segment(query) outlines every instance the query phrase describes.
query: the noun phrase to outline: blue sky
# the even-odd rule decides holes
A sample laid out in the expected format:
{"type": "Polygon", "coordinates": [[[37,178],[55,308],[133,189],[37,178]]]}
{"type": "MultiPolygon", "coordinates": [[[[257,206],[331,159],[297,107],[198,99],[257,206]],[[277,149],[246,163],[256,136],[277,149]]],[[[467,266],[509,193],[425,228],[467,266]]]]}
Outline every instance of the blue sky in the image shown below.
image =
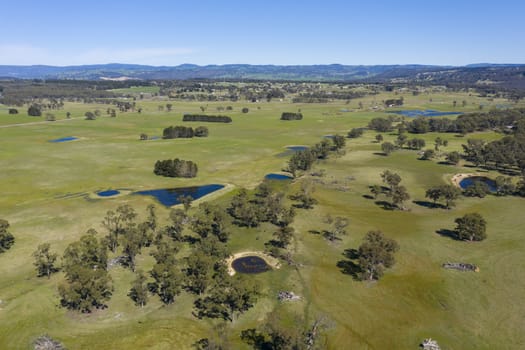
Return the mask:
{"type": "Polygon", "coordinates": [[[511,0],[488,1],[484,0],[400,0],[396,1],[308,0],[252,1],[248,0],[140,1],[131,0],[123,1],[3,0],[1,7],[0,64],[26,65],[30,64],[69,65],[110,63],[111,62],[156,65],[245,63],[250,64],[328,64],[335,63],[355,65],[394,64],[419,64],[462,65],[481,62],[502,63],[525,63],[525,1],[511,0]]]}

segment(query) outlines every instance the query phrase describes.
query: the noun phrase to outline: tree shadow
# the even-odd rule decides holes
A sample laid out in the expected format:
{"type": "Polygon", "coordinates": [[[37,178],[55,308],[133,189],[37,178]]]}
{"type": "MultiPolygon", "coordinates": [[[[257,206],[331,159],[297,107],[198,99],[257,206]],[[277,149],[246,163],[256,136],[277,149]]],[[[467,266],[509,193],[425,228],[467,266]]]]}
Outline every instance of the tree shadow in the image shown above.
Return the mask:
{"type": "Polygon", "coordinates": [[[343,240],[342,239],[338,237],[333,235],[330,231],[324,230],[322,232],[323,237],[329,241],[332,242],[339,241],[343,240]]]}
{"type": "Polygon", "coordinates": [[[438,162],[437,163],[437,164],[442,165],[454,165],[456,164],[446,161],[440,161],[438,162]]]}
{"type": "Polygon", "coordinates": [[[374,196],[365,194],[365,195],[362,196],[363,198],[368,199],[375,199],[374,196]]]}
{"type": "Polygon", "coordinates": [[[385,210],[395,210],[397,207],[391,203],[386,201],[376,201],[375,204],[381,207],[385,210]]]}
{"type": "Polygon", "coordinates": [[[359,252],[355,249],[351,248],[347,249],[343,252],[343,256],[347,259],[341,260],[337,262],[337,266],[343,274],[351,275],[354,280],[359,280],[359,275],[362,271],[359,265],[355,262],[359,257],[359,252]]]}
{"type": "Polygon", "coordinates": [[[432,209],[437,209],[435,208],[444,209],[446,208],[444,205],[437,203],[426,201],[418,201],[414,200],[413,203],[420,206],[432,209]]]}
{"type": "Polygon", "coordinates": [[[321,233],[321,232],[317,230],[310,230],[307,232],[311,234],[320,235],[321,233]]]}
{"type": "Polygon", "coordinates": [[[436,233],[442,236],[450,238],[454,240],[460,240],[456,232],[456,231],[448,229],[440,229],[436,231],[436,233]]]}
{"type": "Polygon", "coordinates": [[[389,155],[383,152],[375,152],[372,154],[380,156],[384,156],[385,157],[389,155]]]}

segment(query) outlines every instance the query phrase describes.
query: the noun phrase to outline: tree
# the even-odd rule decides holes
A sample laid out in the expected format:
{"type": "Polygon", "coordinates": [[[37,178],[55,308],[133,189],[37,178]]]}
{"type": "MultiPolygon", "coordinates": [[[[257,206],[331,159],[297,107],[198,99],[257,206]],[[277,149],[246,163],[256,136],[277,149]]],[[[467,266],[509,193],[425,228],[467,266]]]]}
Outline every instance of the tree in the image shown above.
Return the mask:
{"type": "Polygon", "coordinates": [[[385,142],[381,144],[381,149],[385,155],[388,155],[394,151],[396,147],[395,146],[395,145],[390,142],[385,142]]]}
{"type": "Polygon", "coordinates": [[[207,317],[210,318],[221,318],[233,322],[235,316],[246,311],[254,306],[260,293],[260,286],[254,281],[237,275],[232,278],[220,281],[212,288],[209,295],[203,298],[200,298],[195,301],[195,306],[199,318],[207,317]]]}
{"type": "Polygon", "coordinates": [[[426,191],[426,197],[432,199],[434,203],[441,199],[445,199],[445,206],[448,210],[455,205],[455,201],[459,196],[461,194],[461,190],[453,185],[450,184],[446,185],[441,185],[436,187],[430,188],[426,191]]]}
{"type": "Polygon", "coordinates": [[[341,217],[337,217],[333,218],[329,215],[326,220],[328,224],[331,225],[329,229],[325,231],[325,238],[332,242],[336,240],[340,240],[342,236],[347,235],[346,228],[349,224],[348,219],[341,217]]]}
{"type": "Polygon", "coordinates": [[[166,106],[166,110],[169,112],[173,111],[172,110],[173,105],[171,103],[167,103],[166,106]]]}
{"type": "Polygon", "coordinates": [[[471,213],[463,216],[463,217],[455,219],[456,226],[455,231],[457,235],[460,240],[479,241],[486,239],[486,222],[484,218],[478,213],[471,213]]]}
{"type": "Polygon", "coordinates": [[[101,224],[108,230],[108,235],[106,236],[108,247],[114,253],[119,244],[119,236],[129,230],[135,225],[134,220],[137,215],[135,211],[131,206],[126,204],[127,205],[121,205],[117,207],[116,212],[108,211],[101,224]]]}
{"type": "Polygon", "coordinates": [[[488,185],[488,184],[483,181],[474,181],[472,185],[468,186],[463,192],[464,195],[470,197],[476,197],[483,198],[488,194],[490,193],[490,189],[488,185]]]}
{"type": "Polygon", "coordinates": [[[63,268],[65,272],[66,281],[59,286],[59,293],[61,297],[61,304],[65,307],[87,313],[91,312],[93,308],[102,308],[106,307],[105,302],[110,299],[113,289],[111,283],[111,279],[107,272],[107,246],[102,242],[97,240],[94,235],[88,234],[81,237],[79,241],[71,243],[65,250],[63,258],[63,268]]]}
{"type": "Polygon", "coordinates": [[[245,114],[249,112],[249,108],[245,107],[243,107],[241,111],[245,114]]]}
{"type": "Polygon", "coordinates": [[[496,194],[500,196],[511,195],[516,191],[516,187],[512,182],[512,178],[510,177],[498,176],[495,180],[496,190],[496,194]]]}
{"type": "Polygon", "coordinates": [[[183,205],[185,213],[186,211],[186,214],[191,207],[191,203],[193,202],[193,197],[192,197],[188,195],[181,195],[177,197],[177,199],[179,202],[179,203],[183,205]]]}
{"type": "Polygon", "coordinates": [[[144,133],[141,133],[140,136],[140,140],[148,140],[148,135],[144,133]]]}
{"type": "Polygon", "coordinates": [[[359,263],[361,270],[361,279],[371,281],[375,279],[378,279],[383,275],[384,269],[393,266],[395,262],[394,253],[399,250],[399,245],[395,240],[387,238],[384,235],[381,231],[369,231],[366,235],[363,242],[358,249],[359,263]]]}
{"type": "Polygon", "coordinates": [[[147,278],[143,272],[144,271],[138,270],[135,279],[132,283],[132,287],[127,295],[135,302],[136,305],[141,307],[141,308],[145,306],[148,300],[148,290],[146,282],[147,278]]]}
{"type": "Polygon", "coordinates": [[[378,118],[374,118],[369,122],[368,127],[379,132],[388,132],[392,130],[392,121],[386,118],[376,117],[378,118]]]}
{"type": "Polygon", "coordinates": [[[151,290],[158,294],[162,302],[166,304],[170,304],[174,302],[176,296],[180,294],[183,279],[175,258],[178,248],[172,243],[162,242],[158,244],[156,252],[152,253],[156,261],[156,263],[150,272],[155,281],[149,285],[150,290],[151,290]]]}
{"type": "Polygon", "coordinates": [[[27,112],[29,116],[41,116],[42,114],[42,110],[41,106],[36,104],[31,104],[27,112]]]}
{"type": "Polygon", "coordinates": [[[401,181],[401,177],[396,173],[394,173],[388,170],[386,170],[380,175],[384,183],[385,183],[389,186],[390,190],[391,191],[392,191],[394,187],[398,186],[401,181]]]}
{"type": "Polygon", "coordinates": [[[363,135],[363,131],[364,132],[363,128],[354,128],[350,130],[347,135],[348,138],[357,138],[363,135]]]}
{"type": "Polygon", "coordinates": [[[2,253],[6,251],[11,248],[12,245],[14,244],[15,240],[14,236],[8,231],[8,229],[10,225],[8,221],[3,219],[0,219],[0,253],[2,253]]]}
{"type": "Polygon", "coordinates": [[[375,137],[375,139],[377,143],[381,143],[383,140],[383,135],[381,134],[377,134],[375,137]]]}
{"type": "Polygon", "coordinates": [[[197,251],[186,258],[186,266],[184,269],[186,287],[192,292],[199,295],[203,294],[211,283],[212,281],[212,276],[211,271],[214,264],[213,258],[201,251],[197,251]]]}
{"type": "Polygon", "coordinates": [[[440,138],[442,137],[437,137],[435,140],[434,145],[435,151],[439,151],[439,147],[443,146],[444,144],[444,140],[440,138]]]}
{"type": "Polygon", "coordinates": [[[32,254],[35,259],[34,264],[36,268],[38,277],[46,276],[50,278],[51,274],[58,271],[58,269],[55,265],[58,255],[50,252],[50,243],[43,243],[38,246],[36,251],[32,254]]]}
{"type": "Polygon", "coordinates": [[[435,155],[435,151],[431,149],[428,149],[424,151],[420,158],[422,160],[428,160],[432,159],[435,155]]]}
{"type": "Polygon", "coordinates": [[[446,157],[447,162],[451,164],[456,165],[458,164],[461,158],[459,152],[454,151],[449,153],[448,153],[446,157]]]}
{"type": "Polygon", "coordinates": [[[275,238],[276,245],[281,248],[285,248],[290,244],[294,234],[294,230],[293,227],[289,226],[281,226],[272,234],[275,238]]]}
{"type": "Polygon", "coordinates": [[[410,199],[410,196],[404,186],[395,186],[391,192],[389,194],[392,199],[392,204],[397,207],[403,210],[406,209],[403,203],[409,199],[410,199]]]}
{"type": "Polygon", "coordinates": [[[316,199],[312,197],[313,192],[315,191],[315,187],[313,181],[303,181],[300,188],[299,192],[291,196],[292,200],[296,200],[301,202],[300,207],[304,209],[311,209],[317,203],[316,199]]]}
{"type": "Polygon", "coordinates": [[[88,120],[94,120],[96,119],[96,115],[93,112],[89,111],[87,112],[85,112],[85,119],[88,120]]]}

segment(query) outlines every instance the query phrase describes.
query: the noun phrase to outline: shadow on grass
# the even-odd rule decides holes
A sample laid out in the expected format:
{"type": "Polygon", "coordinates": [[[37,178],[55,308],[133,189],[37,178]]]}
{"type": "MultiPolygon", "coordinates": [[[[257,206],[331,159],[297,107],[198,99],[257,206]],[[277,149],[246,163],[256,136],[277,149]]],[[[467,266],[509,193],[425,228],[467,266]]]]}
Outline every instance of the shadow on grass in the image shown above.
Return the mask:
{"type": "Polygon", "coordinates": [[[381,207],[385,210],[392,210],[396,209],[396,206],[389,202],[385,201],[376,201],[375,204],[381,207]]]}
{"type": "Polygon", "coordinates": [[[307,232],[311,234],[320,235],[321,233],[321,232],[317,230],[310,230],[307,232]]]}
{"type": "Polygon", "coordinates": [[[347,259],[337,262],[337,266],[343,274],[351,275],[354,280],[359,280],[359,275],[362,271],[360,267],[356,262],[359,256],[357,249],[349,248],[351,249],[347,249],[343,252],[343,256],[347,259]]]}
{"type": "Polygon", "coordinates": [[[447,161],[440,161],[436,164],[443,165],[450,165],[454,166],[452,165],[458,165],[447,161]]]}
{"type": "Polygon", "coordinates": [[[373,197],[375,196],[365,194],[365,195],[362,196],[363,198],[368,199],[377,199],[373,197]]]}
{"type": "Polygon", "coordinates": [[[413,201],[414,204],[424,207],[432,209],[437,209],[435,208],[444,209],[446,208],[444,205],[427,201],[413,201]]]}
{"type": "Polygon", "coordinates": [[[384,156],[385,157],[389,155],[383,152],[375,152],[372,154],[380,156],[384,156]]]}
{"type": "Polygon", "coordinates": [[[444,229],[440,229],[436,231],[436,233],[442,236],[450,238],[456,240],[460,240],[457,234],[454,230],[444,229]]]}

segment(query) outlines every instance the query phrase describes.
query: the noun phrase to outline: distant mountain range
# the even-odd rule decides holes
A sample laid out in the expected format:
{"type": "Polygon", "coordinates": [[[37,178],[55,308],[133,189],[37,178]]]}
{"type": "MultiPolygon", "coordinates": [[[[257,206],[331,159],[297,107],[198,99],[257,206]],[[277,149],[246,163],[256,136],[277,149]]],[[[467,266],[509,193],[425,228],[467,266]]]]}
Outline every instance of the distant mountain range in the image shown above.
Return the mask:
{"type": "Polygon", "coordinates": [[[498,82],[501,76],[525,86],[521,80],[525,80],[525,64],[497,64],[483,63],[459,67],[447,66],[419,65],[342,65],[338,64],[324,65],[249,65],[245,64],[213,65],[200,66],[191,64],[186,64],[175,66],[154,66],[111,63],[113,64],[70,66],[61,67],[40,65],[28,66],[0,65],[0,78],[19,79],[70,79],[93,80],[117,80],[136,79],[145,80],[168,79],[224,79],[318,81],[381,81],[396,79],[403,79],[427,81],[431,80],[437,82],[442,81],[472,82],[472,80],[498,82]]]}

